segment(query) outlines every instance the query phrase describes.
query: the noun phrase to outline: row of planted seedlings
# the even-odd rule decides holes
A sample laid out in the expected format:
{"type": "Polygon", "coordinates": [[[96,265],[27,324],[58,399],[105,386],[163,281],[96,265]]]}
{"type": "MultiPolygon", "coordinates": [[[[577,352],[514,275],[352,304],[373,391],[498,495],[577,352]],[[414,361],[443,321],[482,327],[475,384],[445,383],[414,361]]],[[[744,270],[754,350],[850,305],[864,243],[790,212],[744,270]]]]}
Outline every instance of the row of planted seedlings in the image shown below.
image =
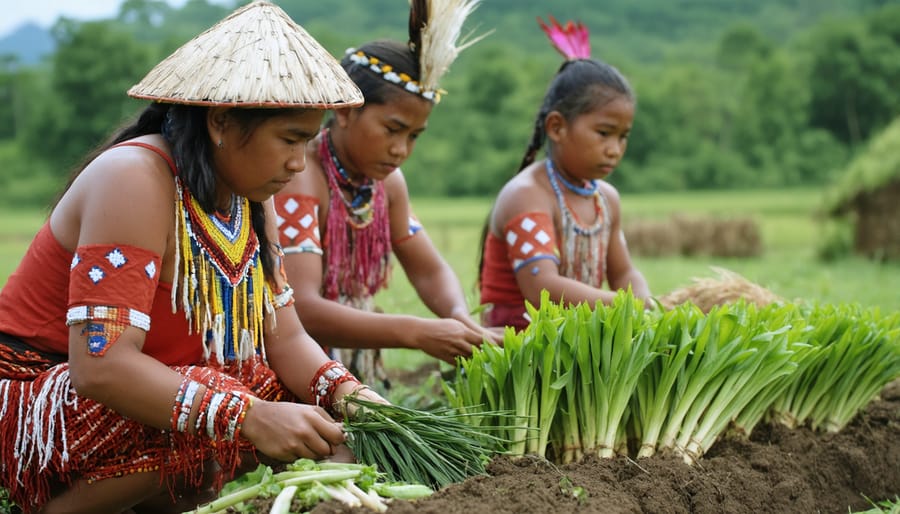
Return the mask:
{"type": "Polygon", "coordinates": [[[763,420],[838,432],[891,381],[900,376],[900,312],[888,315],[853,304],[830,305],[772,304],[761,307],[745,302],[719,306],[705,313],[688,302],[670,310],[645,310],[643,302],[622,291],[612,304],[561,306],[543,297],[539,307],[527,306],[532,323],[522,332],[506,331],[503,347],[486,344],[458,364],[455,378],[443,385],[451,406],[470,415],[467,421],[484,426],[509,427],[509,417],[495,414],[512,410],[514,425],[496,434],[510,441],[509,454],[537,454],[558,462],[572,462],[587,454],[647,457],[659,452],[674,452],[693,464],[722,436],[746,437],[763,420]]]}

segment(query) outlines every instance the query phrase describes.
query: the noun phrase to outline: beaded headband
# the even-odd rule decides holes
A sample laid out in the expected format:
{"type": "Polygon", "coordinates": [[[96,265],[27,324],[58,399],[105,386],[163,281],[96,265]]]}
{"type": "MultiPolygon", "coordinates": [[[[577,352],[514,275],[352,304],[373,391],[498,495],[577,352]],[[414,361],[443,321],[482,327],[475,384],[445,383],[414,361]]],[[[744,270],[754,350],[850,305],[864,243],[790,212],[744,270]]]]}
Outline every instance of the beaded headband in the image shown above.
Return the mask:
{"type": "Polygon", "coordinates": [[[441,89],[427,90],[422,87],[420,83],[407,74],[402,72],[398,73],[394,71],[393,66],[377,57],[368,55],[363,51],[352,48],[348,48],[346,54],[349,60],[354,63],[368,68],[368,70],[380,76],[387,81],[400,86],[405,90],[412,93],[417,94],[434,103],[439,103],[442,95],[447,92],[441,89]]]}

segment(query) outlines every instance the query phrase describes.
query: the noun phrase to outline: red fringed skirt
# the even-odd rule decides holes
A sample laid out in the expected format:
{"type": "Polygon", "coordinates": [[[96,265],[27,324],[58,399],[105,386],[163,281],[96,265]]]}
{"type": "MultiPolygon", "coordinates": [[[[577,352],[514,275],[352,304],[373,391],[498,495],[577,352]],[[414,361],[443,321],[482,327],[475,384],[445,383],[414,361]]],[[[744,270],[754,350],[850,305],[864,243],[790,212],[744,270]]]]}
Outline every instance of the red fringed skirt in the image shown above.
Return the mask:
{"type": "MultiPolygon", "coordinates": [[[[77,480],[97,481],[138,472],[159,472],[161,483],[180,477],[192,485],[201,485],[203,464],[213,459],[225,471],[233,471],[238,464],[239,452],[253,449],[248,441],[213,441],[204,434],[188,434],[150,427],[124,417],[100,403],[77,395],[70,382],[68,364],[31,350],[20,342],[0,336],[0,486],[7,489],[11,499],[27,512],[37,509],[50,499],[52,485],[68,485],[77,480]]],[[[216,390],[238,390],[262,399],[274,401],[294,399],[260,357],[243,363],[240,373],[241,380],[210,367],[192,366],[172,367],[178,372],[216,390]]]]}

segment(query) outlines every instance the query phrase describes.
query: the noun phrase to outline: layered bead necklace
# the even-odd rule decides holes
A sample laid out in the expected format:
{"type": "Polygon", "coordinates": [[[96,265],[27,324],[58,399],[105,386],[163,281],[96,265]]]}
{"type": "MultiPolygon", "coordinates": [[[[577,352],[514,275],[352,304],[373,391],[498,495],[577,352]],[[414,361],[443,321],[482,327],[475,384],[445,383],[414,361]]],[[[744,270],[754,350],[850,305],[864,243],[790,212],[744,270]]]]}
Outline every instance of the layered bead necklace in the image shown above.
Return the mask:
{"type": "Polygon", "coordinates": [[[322,132],[319,148],[320,159],[329,187],[329,205],[324,235],[324,246],[326,263],[323,285],[323,297],[347,304],[363,302],[387,284],[390,268],[391,245],[389,220],[383,183],[367,178],[358,186],[353,184],[337,157],[331,139],[329,129],[322,132]],[[349,192],[350,200],[346,198],[345,191],[349,192]]]}
{"type": "Polygon", "coordinates": [[[555,168],[552,158],[547,158],[546,163],[547,176],[556,197],[562,217],[562,235],[563,249],[560,269],[560,273],[565,276],[595,287],[602,287],[605,275],[605,265],[610,233],[610,225],[608,204],[599,187],[599,182],[595,180],[587,181],[581,186],[574,184],[555,168]],[[594,197],[595,220],[589,227],[582,224],[566,199],[560,183],[569,191],[580,197],[594,197]]]}
{"type": "Polygon", "coordinates": [[[330,162],[334,166],[326,166],[327,170],[334,178],[341,190],[349,194],[349,199],[343,194],[339,195],[347,209],[350,217],[348,221],[357,228],[362,228],[370,224],[373,219],[373,206],[372,201],[374,186],[374,180],[365,176],[358,185],[353,183],[351,178],[338,159],[331,137],[330,131],[326,131],[323,138],[327,146],[330,162]]]}
{"type": "Polygon", "coordinates": [[[194,331],[203,335],[206,342],[205,356],[208,360],[214,353],[217,362],[223,365],[233,361],[241,363],[262,350],[264,307],[270,298],[261,263],[259,243],[251,223],[249,199],[233,195],[228,213],[207,214],[196,199],[184,185],[180,177],[176,176],[176,273],[172,290],[173,306],[180,302],[194,331]]]}

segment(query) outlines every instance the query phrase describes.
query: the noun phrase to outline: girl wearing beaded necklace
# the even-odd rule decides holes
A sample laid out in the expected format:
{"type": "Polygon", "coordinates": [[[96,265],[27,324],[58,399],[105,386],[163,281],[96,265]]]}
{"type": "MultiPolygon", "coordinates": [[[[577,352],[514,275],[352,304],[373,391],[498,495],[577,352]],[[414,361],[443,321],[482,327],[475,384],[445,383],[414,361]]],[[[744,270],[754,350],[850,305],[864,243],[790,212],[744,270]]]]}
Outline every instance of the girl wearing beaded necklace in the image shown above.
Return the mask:
{"type": "Polygon", "coordinates": [[[0,295],[0,485],[24,512],[183,512],[213,498],[222,484],[261,460],[291,462],[301,457],[319,459],[340,454],[345,438],[333,404],[349,393],[384,401],[328,356],[304,330],[292,306],[293,296],[282,272],[270,197],[304,167],[304,144],[318,132],[326,107],[360,105],[363,96],[335,60],[276,5],[258,0],[248,4],[180,48],[127,92],[132,97],[153,100],[132,123],[121,129],[78,170],[0,295]],[[283,67],[276,69],[245,64],[277,59],[283,67]]]}
{"type": "Polygon", "coordinates": [[[548,290],[552,301],[582,302],[611,301],[618,289],[631,287],[635,295],[649,302],[650,292],[645,279],[632,263],[621,229],[619,195],[615,188],[604,180],[623,158],[634,115],[635,96],[625,78],[612,66],[590,57],[589,34],[583,25],[570,22],[564,27],[551,18],[551,25],[540,24],[553,44],[566,58],[550,85],[536,120],[533,136],[517,175],[503,187],[497,198],[486,226],[480,265],[481,302],[488,305],[482,320],[487,327],[507,326],[526,327],[524,300],[538,305],[542,290],[548,290]],[[546,144],[546,159],[535,162],[537,151],[546,144]]]}
{"type": "Polygon", "coordinates": [[[363,92],[366,104],[360,108],[338,109],[326,127],[307,148],[308,171],[299,175],[274,199],[279,218],[279,238],[285,252],[285,269],[296,292],[296,308],[307,330],[366,383],[387,385],[380,359],[380,348],[402,347],[419,349],[438,359],[452,363],[456,356],[469,354],[473,345],[480,345],[485,338],[498,342],[499,334],[484,330],[470,314],[458,277],[440,255],[412,213],[405,181],[399,166],[409,157],[441,92],[436,81],[463,46],[456,47],[456,36],[460,25],[478,0],[417,0],[410,7],[410,43],[380,40],[347,51],[341,63],[363,92]],[[390,253],[394,253],[423,302],[439,319],[374,312],[373,295],[388,285],[390,253]],[[424,26],[452,36],[451,41],[437,41],[422,32],[424,26]]]}

